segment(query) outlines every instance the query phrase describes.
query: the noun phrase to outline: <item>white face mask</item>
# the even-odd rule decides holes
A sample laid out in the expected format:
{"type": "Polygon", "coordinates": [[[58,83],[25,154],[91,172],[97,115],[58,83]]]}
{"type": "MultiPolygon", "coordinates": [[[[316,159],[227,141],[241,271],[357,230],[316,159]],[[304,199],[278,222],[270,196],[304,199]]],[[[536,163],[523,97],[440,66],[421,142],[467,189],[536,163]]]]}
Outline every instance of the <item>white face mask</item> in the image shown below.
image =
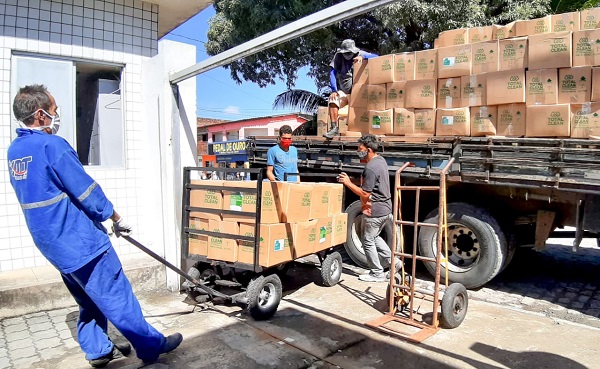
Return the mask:
{"type": "MultiPolygon", "coordinates": [[[[27,126],[26,124],[22,122],[18,122],[19,126],[22,128],[30,129],[35,130],[43,130],[47,128],[51,130],[52,134],[56,134],[59,130],[60,126],[60,116],[57,108],[54,116],[49,114],[48,112],[43,109],[39,109],[38,111],[41,111],[40,110],[51,119],[50,125],[46,126],[32,127],[27,126]]],[[[31,116],[36,114],[37,112],[36,110],[31,116]]],[[[26,119],[30,117],[26,117],[25,119],[26,119]]]]}

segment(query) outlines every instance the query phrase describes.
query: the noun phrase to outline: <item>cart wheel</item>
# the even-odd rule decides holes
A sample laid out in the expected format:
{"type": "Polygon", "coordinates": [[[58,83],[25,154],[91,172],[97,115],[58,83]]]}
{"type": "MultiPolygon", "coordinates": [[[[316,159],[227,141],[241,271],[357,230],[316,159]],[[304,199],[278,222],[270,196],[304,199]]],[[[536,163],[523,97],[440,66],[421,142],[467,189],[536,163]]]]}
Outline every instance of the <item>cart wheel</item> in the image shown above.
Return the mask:
{"type": "Polygon", "coordinates": [[[323,285],[330,287],[336,285],[339,281],[341,277],[342,271],[342,258],[339,252],[335,251],[327,255],[323,261],[321,265],[321,273],[323,285]]]}
{"type": "Polygon", "coordinates": [[[461,283],[452,283],[446,290],[443,296],[441,304],[441,323],[444,328],[456,328],[462,323],[466,315],[468,307],[468,296],[466,288],[461,283]]]}
{"type": "MultiPolygon", "coordinates": [[[[395,299],[394,304],[398,312],[402,312],[409,305],[410,301],[410,292],[402,289],[396,288],[394,292],[394,297],[395,299]]],[[[405,281],[404,286],[411,287],[412,279],[410,275],[406,274],[404,281],[405,281]]],[[[386,301],[389,306],[390,300],[390,291],[389,286],[386,289],[386,301]]],[[[396,274],[394,278],[396,286],[401,284],[401,276],[396,274]]]]}
{"type": "Polygon", "coordinates": [[[248,304],[245,310],[256,320],[265,320],[269,319],[275,314],[282,297],[282,284],[280,278],[275,274],[271,274],[266,276],[259,276],[251,280],[246,291],[246,296],[248,300],[248,304]]]}

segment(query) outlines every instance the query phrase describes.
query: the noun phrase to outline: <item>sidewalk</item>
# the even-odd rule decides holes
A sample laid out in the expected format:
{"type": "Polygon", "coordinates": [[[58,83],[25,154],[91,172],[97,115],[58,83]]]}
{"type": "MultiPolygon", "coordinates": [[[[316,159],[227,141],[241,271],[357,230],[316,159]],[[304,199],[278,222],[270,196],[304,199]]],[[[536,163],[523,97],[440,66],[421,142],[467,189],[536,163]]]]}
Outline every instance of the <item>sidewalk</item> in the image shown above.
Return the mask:
{"type": "MultiPolygon", "coordinates": [[[[5,272],[0,273],[0,319],[32,313],[74,306],[75,302],[64,285],[58,271],[52,266],[46,266],[5,272]]],[[[146,290],[165,288],[165,267],[141,252],[120,257],[124,270],[136,292],[146,290]]]]}
{"type": "MultiPolygon", "coordinates": [[[[312,265],[296,264],[283,280],[285,295],[276,315],[267,322],[257,322],[240,313],[240,308],[235,306],[218,306],[206,309],[194,308],[181,302],[185,296],[167,292],[149,291],[138,294],[145,315],[154,326],[166,334],[178,331],[184,335],[184,342],[177,350],[161,357],[158,363],[145,367],[149,369],[302,368],[400,368],[417,369],[475,368],[479,369],[516,368],[528,369],[541,367],[567,369],[600,368],[599,355],[600,330],[496,304],[470,300],[468,313],[462,325],[454,330],[442,330],[421,344],[411,344],[367,328],[364,323],[380,316],[385,309],[384,299],[386,284],[359,282],[353,272],[346,270],[339,285],[329,288],[318,286],[319,270],[312,265]]],[[[0,368],[37,369],[83,369],[89,366],[74,339],[77,308],[69,308],[24,315],[0,321],[0,368]]],[[[110,363],[108,368],[138,368],[142,363],[133,355],[110,363]]],[[[111,331],[111,336],[117,336],[117,332],[111,331]]]]}

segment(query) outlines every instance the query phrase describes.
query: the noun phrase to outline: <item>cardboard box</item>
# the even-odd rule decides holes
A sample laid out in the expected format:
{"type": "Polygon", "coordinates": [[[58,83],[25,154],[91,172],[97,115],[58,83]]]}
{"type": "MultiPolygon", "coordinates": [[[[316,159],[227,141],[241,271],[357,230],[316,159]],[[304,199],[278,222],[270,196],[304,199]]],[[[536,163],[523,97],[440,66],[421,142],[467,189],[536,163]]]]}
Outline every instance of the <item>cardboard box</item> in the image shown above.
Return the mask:
{"type": "Polygon", "coordinates": [[[499,41],[493,41],[483,42],[472,45],[472,74],[478,74],[491,72],[495,72],[499,70],[499,59],[498,61],[499,41]]]}
{"type": "MultiPolygon", "coordinates": [[[[219,190],[205,189],[192,189],[190,192],[190,206],[211,209],[221,210],[223,205],[223,196],[220,189],[219,190]]],[[[221,220],[220,214],[216,214],[199,211],[201,212],[190,211],[190,217],[208,219],[221,220]]],[[[212,186],[222,186],[224,181],[211,180],[192,180],[190,184],[212,186]]]]}
{"type": "Polygon", "coordinates": [[[497,135],[497,114],[498,110],[497,106],[481,106],[477,107],[470,107],[471,131],[471,136],[482,136],[497,135]]]}
{"type": "Polygon", "coordinates": [[[516,25],[514,21],[504,25],[492,25],[492,39],[495,40],[500,40],[508,38],[515,37],[516,35],[516,25]]]}
{"type": "Polygon", "coordinates": [[[317,225],[318,220],[310,220],[310,221],[295,223],[292,224],[292,231],[293,257],[294,259],[315,253],[318,231],[317,225]]]}
{"type": "Polygon", "coordinates": [[[329,113],[329,108],[327,107],[320,106],[319,108],[318,106],[317,117],[317,121],[318,123],[321,122],[328,124],[330,120],[329,113]]]}
{"type": "Polygon", "coordinates": [[[433,49],[431,50],[424,50],[415,52],[415,80],[428,80],[437,78],[437,55],[438,49],[433,49]]]}
{"type": "Polygon", "coordinates": [[[333,217],[328,217],[326,218],[322,218],[317,220],[317,229],[318,233],[315,246],[315,253],[329,248],[332,246],[332,235],[333,217]]]}
{"type": "Polygon", "coordinates": [[[455,29],[444,31],[439,34],[438,40],[438,44],[440,48],[448,47],[451,46],[468,44],[469,42],[468,28],[458,28],[460,29],[455,29]]]}
{"type": "Polygon", "coordinates": [[[519,37],[548,33],[550,32],[551,26],[551,16],[545,16],[545,17],[529,20],[522,20],[516,21],[515,25],[516,31],[516,36],[519,37]]]}
{"type": "MultiPolygon", "coordinates": [[[[288,223],[280,223],[276,224],[260,224],[259,264],[264,267],[269,267],[284,263],[293,260],[293,248],[292,225],[288,223]]],[[[250,264],[254,264],[254,246],[248,243],[244,243],[238,247],[237,258],[238,262],[250,264]]],[[[254,237],[254,224],[240,223],[239,230],[240,235],[245,235],[254,237]]]]}
{"type": "Polygon", "coordinates": [[[496,105],[514,103],[522,103],[526,101],[526,94],[525,71],[522,69],[518,70],[511,70],[487,73],[486,94],[487,105],[496,105]]]}
{"type": "Polygon", "coordinates": [[[299,183],[286,183],[286,190],[284,190],[283,207],[282,222],[289,222],[287,223],[306,221],[310,219],[310,211],[312,198],[310,185],[299,183]]]}
{"type": "Polygon", "coordinates": [[[343,244],[346,242],[348,233],[348,213],[342,213],[333,217],[332,222],[332,246],[335,246],[343,244]]]}
{"type": "Polygon", "coordinates": [[[368,97],[367,110],[384,110],[386,105],[386,99],[387,93],[386,89],[386,84],[382,84],[378,85],[368,84],[368,97]]]}
{"type": "Polygon", "coordinates": [[[360,108],[367,109],[369,92],[368,89],[368,84],[355,84],[352,89],[352,93],[349,99],[349,104],[350,108],[360,108]]]}
{"type": "Polygon", "coordinates": [[[564,32],[550,33],[538,35],[529,36],[528,64],[527,65],[529,69],[563,68],[572,66],[572,33],[568,31],[564,32]]]}
{"type": "Polygon", "coordinates": [[[498,66],[498,70],[500,71],[516,69],[523,69],[527,67],[528,47],[528,39],[524,37],[520,38],[516,38],[503,40],[499,41],[498,45],[499,49],[498,53],[499,57],[498,66]]]}
{"type": "Polygon", "coordinates": [[[414,80],[415,76],[415,56],[414,52],[408,52],[404,53],[394,54],[394,82],[403,82],[409,80],[414,80]]]}
{"type": "Polygon", "coordinates": [[[328,217],[329,215],[330,187],[326,184],[316,183],[307,183],[303,183],[312,186],[312,194],[309,219],[315,219],[319,218],[328,217]]]}
{"type": "Polygon", "coordinates": [[[528,121],[526,127],[526,137],[569,137],[571,133],[570,126],[571,113],[569,104],[562,104],[558,105],[533,105],[527,106],[526,113],[528,121]]]}
{"type": "Polygon", "coordinates": [[[423,136],[434,136],[436,131],[435,132],[436,124],[436,109],[414,109],[415,118],[415,122],[414,135],[423,136]]]}
{"type": "Polygon", "coordinates": [[[558,100],[558,70],[554,68],[549,69],[531,70],[526,71],[526,91],[527,89],[526,102],[527,105],[543,105],[556,104],[558,100]]]}
{"type": "Polygon", "coordinates": [[[461,107],[487,105],[487,98],[486,100],[487,93],[487,74],[480,74],[478,75],[465,76],[461,77],[461,107]]]}
{"type": "Polygon", "coordinates": [[[520,137],[525,135],[526,127],[526,104],[522,103],[517,104],[512,104],[498,105],[497,110],[498,110],[497,117],[497,134],[501,136],[516,137],[520,137]]]}
{"type": "MultiPolygon", "coordinates": [[[[285,192],[287,188],[286,183],[280,182],[270,182],[266,181],[262,183],[261,206],[261,224],[279,223],[281,221],[283,210],[282,198],[285,198],[285,192]]],[[[223,181],[223,186],[228,186],[242,188],[247,188],[254,191],[247,192],[241,191],[223,191],[223,210],[239,212],[256,212],[257,205],[256,202],[256,191],[257,181],[223,181]]],[[[225,221],[232,221],[253,223],[255,220],[254,216],[248,217],[235,214],[227,214],[223,213],[221,218],[225,221]]]]}
{"type": "Polygon", "coordinates": [[[317,122],[317,131],[316,135],[317,137],[321,137],[326,133],[329,131],[329,124],[327,123],[321,122],[317,122]]]}
{"type": "Polygon", "coordinates": [[[558,96],[558,104],[570,103],[572,104],[577,103],[579,104],[591,101],[592,83],[592,67],[585,67],[564,68],[559,69],[558,96]]]}
{"type": "MultiPolygon", "coordinates": [[[[207,255],[208,259],[231,262],[235,262],[237,259],[238,244],[237,240],[219,237],[210,236],[208,239],[208,248],[207,255]]],[[[209,222],[209,231],[233,235],[239,235],[239,227],[237,222],[226,221],[222,221],[210,219],[209,222]]]]}
{"type": "Polygon", "coordinates": [[[401,135],[414,134],[415,118],[414,109],[398,108],[394,108],[393,135],[401,135]]]}
{"type": "Polygon", "coordinates": [[[330,191],[329,200],[330,198],[329,207],[329,211],[328,216],[333,216],[339,214],[343,211],[344,199],[344,185],[337,183],[328,183],[325,185],[329,186],[330,191]]]}
{"type": "Polygon", "coordinates": [[[415,108],[434,109],[436,106],[436,96],[437,84],[436,79],[432,79],[428,80],[424,80],[406,81],[406,87],[405,108],[415,108]]]}
{"type": "Polygon", "coordinates": [[[436,104],[437,108],[457,108],[462,106],[461,95],[461,78],[449,78],[445,79],[438,79],[437,94],[437,102],[436,104]]]}
{"type": "Polygon", "coordinates": [[[368,133],[369,129],[369,116],[367,108],[356,108],[352,107],[349,109],[348,126],[348,131],[368,133]]]}
{"type": "MultiPolygon", "coordinates": [[[[600,83],[592,83],[591,101],[600,101],[600,83]]],[[[594,67],[593,69],[592,67],[592,82],[596,81],[600,81],[600,68],[598,68],[594,67]]]]}
{"type": "Polygon", "coordinates": [[[555,14],[550,16],[551,18],[551,32],[576,31],[580,31],[580,16],[579,12],[568,12],[570,13],[555,14]]]}
{"type": "Polygon", "coordinates": [[[492,32],[493,26],[485,26],[483,27],[473,27],[469,29],[468,33],[469,43],[473,44],[481,42],[490,41],[492,40],[492,32]]]}
{"type": "Polygon", "coordinates": [[[468,45],[461,45],[438,48],[438,78],[444,78],[459,77],[471,74],[471,69],[472,65],[471,61],[472,55],[472,47],[469,43],[468,45]]]}
{"type": "Polygon", "coordinates": [[[590,138],[590,136],[600,136],[600,103],[596,102],[592,103],[588,102],[589,103],[577,104],[571,104],[571,138],[590,138]]]}
{"type": "Polygon", "coordinates": [[[469,108],[457,108],[455,109],[437,109],[436,117],[436,136],[470,136],[470,113],[469,108]]]}
{"type": "MultiPolygon", "coordinates": [[[[208,249],[208,236],[189,233],[189,247],[188,254],[202,255],[206,257],[208,249]]],[[[209,227],[209,219],[194,218],[190,218],[189,228],[196,229],[204,231],[208,231],[209,227]]]]}
{"type": "Polygon", "coordinates": [[[389,109],[385,110],[369,110],[369,123],[370,121],[369,132],[371,134],[380,135],[389,134],[393,133],[393,109],[389,109]]]}
{"type": "Polygon", "coordinates": [[[368,61],[367,59],[363,59],[362,62],[354,64],[353,67],[353,84],[368,84],[368,78],[369,74],[368,61]]]}
{"type": "Polygon", "coordinates": [[[595,66],[600,65],[600,29],[595,29],[593,30],[578,31],[573,33],[573,66],[595,66]]]}
{"type": "Polygon", "coordinates": [[[386,100],[385,109],[399,108],[403,108],[405,105],[405,98],[406,92],[405,88],[406,82],[395,82],[386,84],[386,100]]]}
{"type": "Polygon", "coordinates": [[[389,54],[369,59],[369,75],[368,77],[369,85],[375,85],[389,83],[394,81],[394,54],[389,54]]]}
{"type": "Polygon", "coordinates": [[[439,38],[435,38],[434,41],[434,49],[438,49],[440,47],[439,42],[439,38]]]}
{"type": "Polygon", "coordinates": [[[580,11],[580,30],[588,30],[593,29],[600,28],[600,8],[596,7],[595,8],[585,9],[580,11]]]}

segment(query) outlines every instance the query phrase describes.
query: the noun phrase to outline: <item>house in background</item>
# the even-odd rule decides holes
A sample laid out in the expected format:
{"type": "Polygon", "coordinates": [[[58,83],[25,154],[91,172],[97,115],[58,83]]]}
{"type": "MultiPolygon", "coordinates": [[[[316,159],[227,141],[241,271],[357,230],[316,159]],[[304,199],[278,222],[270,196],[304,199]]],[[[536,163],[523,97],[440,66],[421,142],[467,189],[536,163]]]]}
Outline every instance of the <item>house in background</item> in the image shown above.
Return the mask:
{"type": "Polygon", "coordinates": [[[200,166],[208,166],[206,163],[216,163],[217,166],[234,166],[239,167],[248,162],[248,159],[245,148],[245,138],[251,136],[277,136],[281,126],[288,125],[294,130],[311,119],[311,117],[298,114],[281,114],[281,115],[257,117],[233,121],[224,121],[218,122],[212,121],[207,118],[198,118],[198,124],[202,123],[204,125],[198,128],[198,134],[199,148],[206,144],[207,151],[198,151],[200,166]],[[204,141],[200,147],[200,140],[204,141]]]}
{"type": "MultiPolygon", "coordinates": [[[[19,87],[35,83],[45,84],[54,96],[60,109],[61,121],[60,135],[74,147],[86,171],[100,184],[119,212],[134,227],[135,237],[176,265],[180,265],[179,235],[182,167],[197,165],[196,117],[187,112],[196,112],[196,83],[194,78],[180,83],[174,91],[168,80],[169,72],[181,70],[197,62],[195,46],[159,39],[167,33],[211,4],[208,0],[3,0],[0,4],[0,160],[5,163],[0,171],[0,272],[44,266],[48,263],[35,247],[9,180],[6,150],[15,136],[16,123],[12,113],[12,101],[19,87]]],[[[113,237],[113,244],[121,257],[140,253],[124,241],[113,237]]],[[[170,271],[167,275],[169,288],[179,288],[179,278],[170,271]]]]}

